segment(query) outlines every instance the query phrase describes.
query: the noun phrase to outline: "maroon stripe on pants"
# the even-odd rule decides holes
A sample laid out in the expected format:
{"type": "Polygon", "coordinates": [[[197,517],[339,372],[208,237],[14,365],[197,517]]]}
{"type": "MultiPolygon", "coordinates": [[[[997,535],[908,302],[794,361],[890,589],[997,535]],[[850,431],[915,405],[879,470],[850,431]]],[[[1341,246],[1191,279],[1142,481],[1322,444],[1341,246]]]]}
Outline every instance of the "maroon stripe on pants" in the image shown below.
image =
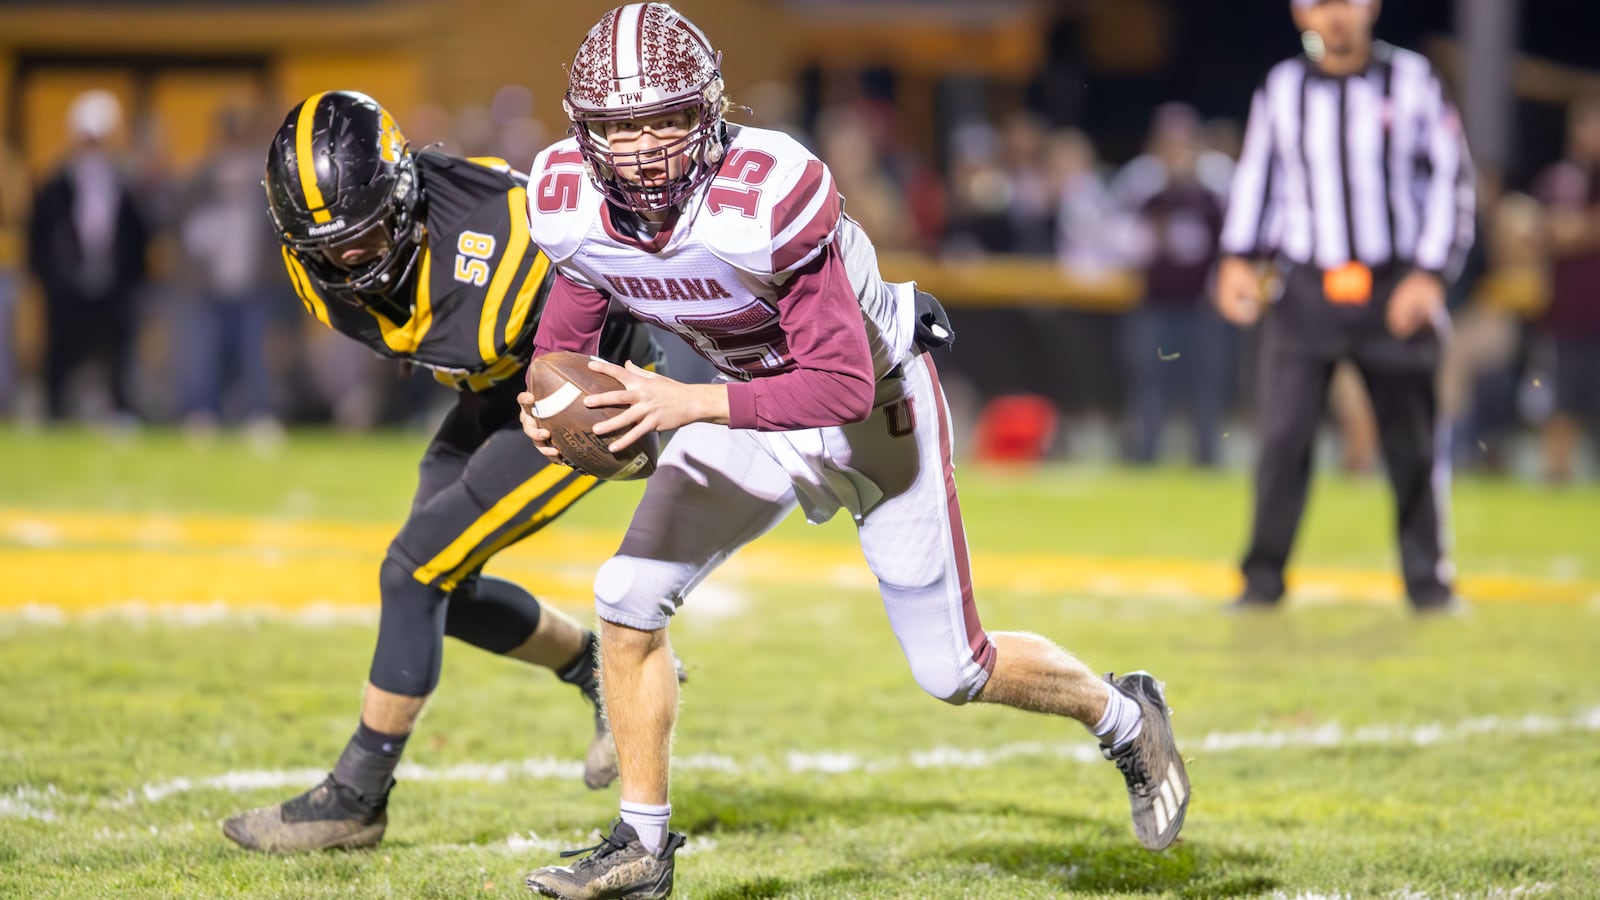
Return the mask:
{"type": "Polygon", "coordinates": [[[961,588],[963,617],[969,645],[974,658],[985,671],[992,674],[995,662],[996,652],[981,624],[973,591],[969,555],[954,476],[951,435],[947,415],[947,406],[934,362],[925,352],[921,357],[930,378],[933,395],[932,399],[938,416],[940,452],[944,475],[948,514],[957,570],[961,588]]]}

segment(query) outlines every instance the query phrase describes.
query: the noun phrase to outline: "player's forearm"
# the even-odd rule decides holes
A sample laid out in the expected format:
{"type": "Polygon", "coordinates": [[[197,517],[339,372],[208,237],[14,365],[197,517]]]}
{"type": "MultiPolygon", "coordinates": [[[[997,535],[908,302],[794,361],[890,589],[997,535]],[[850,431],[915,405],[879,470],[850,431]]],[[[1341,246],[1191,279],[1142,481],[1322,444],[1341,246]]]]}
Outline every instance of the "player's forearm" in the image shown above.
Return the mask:
{"type": "Polygon", "coordinates": [[[730,423],[730,406],[728,385],[720,383],[710,384],[687,384],[694,421],[725,425],[730,423]]]}
{"type": "Polygon", "coordinates": [[[871,413],[876,388],[867,368],[866,373],[803,369],[726,386],[730,426],[765,431],[778,431],[837,426],[862,421],[871,413]]]}

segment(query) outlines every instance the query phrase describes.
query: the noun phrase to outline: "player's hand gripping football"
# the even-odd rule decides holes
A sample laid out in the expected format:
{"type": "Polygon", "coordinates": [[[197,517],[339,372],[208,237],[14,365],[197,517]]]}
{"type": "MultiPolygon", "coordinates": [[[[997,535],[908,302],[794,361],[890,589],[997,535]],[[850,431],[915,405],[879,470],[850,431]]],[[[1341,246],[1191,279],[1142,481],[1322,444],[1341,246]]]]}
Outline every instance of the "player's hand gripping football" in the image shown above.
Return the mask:
{"type": "Polygon", "coordinates": [[[1401,339],[1409,338],[1423,327],[1430,324],[1436,314],[1445,306],[1445,292],[1443,282],[1437,275],[1422,271],[1415,271],[1403,278],[1391,294],[1387,311],[1388,326],[1392,334],[1401,339]]]}
{"type": "Polygon", "coordinates": [[[533,394],[525,390],[518,394],[517,400],[520,410],[520,420],[524,433],[534,443],[538,450],[555,463],[571,468],[581,473],[582,469],[573,465],[563,457],[559,450],[551,442],[551,435],[548,429],[541,427],[533,414],[536,399],[533,394]]]}
{"type": "Polygon", "coordinates": [[[726,424],[728,420],[727,386],[720,384],[688,384],[642,369],[629,360],[624,367],[593,358],[589,363],[590,370],[613,377],[623,385],[624,390],[586,395],[582,401],[589,407],[627,407],[619,413],[594,427],[595,434],[616,437],[607,448],[613,453],[619,453],[650,432],[672,430],[694,422],[702,421],[726,424]]]}

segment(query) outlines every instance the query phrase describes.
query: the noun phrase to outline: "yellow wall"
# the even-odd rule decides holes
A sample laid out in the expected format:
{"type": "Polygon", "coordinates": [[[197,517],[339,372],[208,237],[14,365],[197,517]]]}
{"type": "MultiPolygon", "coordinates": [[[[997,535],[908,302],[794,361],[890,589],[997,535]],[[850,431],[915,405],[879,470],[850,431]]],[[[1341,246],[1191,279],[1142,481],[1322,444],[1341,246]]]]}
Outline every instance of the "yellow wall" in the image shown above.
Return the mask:
{"type": "MultiPolygon", "coordinates": [[[[152,61],[183,54],[268,61],[268,105],[285,109],[311,92],[345,86],[370,92],[405,121],[407,112],[427,103],[451,110],[488,102],[502,85],[520,85],[532,91],[536,114],[553,137],[567,128],[560,106],[566,66],[586,31],[616,0],[402,0],[344,7],[121,7],[106,5],[69,11],[46,3],[0,9],[0,117],[13,96],[5,76],[20,53],[112,54],[152,61]]],[[[807,14],[776,0],[676,0],[675,7],[698,23],[725,53],[724,71],[732,97],[762,81],[790,82],[800,66],[813,62],[844,68],[865,63],[895,66],[920,85],[939,72],[981,71],[1011,79],[1026,76],[1039,63],[1038,26],[1029,12],[981,22],[951,20],[885,21],[839,13],[851,7],[835,3],[828,14],[807,14]]],[[[216,106],[253,88],[235,73],[158,77],[148,100],[169,120],[167,141],[176,163],[186,163],[202,152],[216,106]]],[[[71,74],[51,74],[46,85],[25,87],[19,139],[31,164],[51,158],[60,150],[59,123],[71,74]]],[[[114,72],[109,85],[120,92],[129,89],[114,72]]]]}
{"type": "MultiPolygon", "coordinates": [[[[507,2],[503,0],[460,0],[431,7],[430,36],[423,55],[432,100],[450,108],[487,101],[498,87],[509,84],[523,85],[534,94],[535,114],[553,134],[562,134],[567,124],[559,103],[565,90],[566,68],[587,31],[615,3],[610,0],[568,0],[564,2],[507,2]]],[[[795,64],[794,34],[784,17],[784,6],[767,0],[675,0],[674,7],[700,25],[725,53],[724,72],[731,91],[759,80],[789,78],[795,64]]]]}
{"type": "MultiPolygon", "coordinates": [[[[344,87],[368,92],[393,111],[414,140],[439,140],[448,124],[424,107],[450,112],[490,101],[501,86],[518,85],[532,91],[535,114],[553,140],[568,128],[560,103],[565,87],[565,69],[587,30],[617,0],[397,0],[350,6],[259,6],[230,9],[219,5],[59,7],[50,3],[0,7],[0,124],[17,126],[10,138],[35,179],[52,170],[65,149],[64,117],[72,96],[89,87],[105,87],[123,99],[130,121],[153,112],[162,126],[150,147],[156,164],[180,176],[207,153],[218,110],[260,99],[270,128],[294,104],[313,92],[344,87]],[[89,57],[118,64],[84,69],[49,66],[20,77],[15,65],[24,54],[89,57]],[[181,57],[216,59],[222,66],[199,69],[171,64],[181,57]]],[[[931,137],[935,76],[958,71],[983,71],[1003,79],[1019,79],[1038,65],[1038,26],[1026,13],[974,23],[929,17],[912,22],[863,18],[837,0],[822,14],[772,0],[676,0],[675,7],[698,23],[725,54],[724,71],[731,98],[738,102],[759,82],[789,83],[802,66],[813,63],[841,71],[868,63],[896,67],[906,76],[900,110],[911,135],[931,137]]],[[[0,263],[14,235],[0,222],[0,263]]]]}
{"type": "Polygon", "coordinates": [[[404,111],[412,109],[428,98],[429,91],[422,77],[422,68],[412,56],[397,50],[375,50],[367,52],[338,54],[287,52],[277,59],[272,69],[272,81],[275,87],[274,107],[282,114],[312,93],[330,89],[359,90],[372,96],[399,116],[404,127],[404,111]]]}
{"type": "MultiPolygon", "coordinates": [[[[405,119],[406,112],[428,103],[450,110],[488,102],[502,85],[521,85],[533,91],[536,115],[555,136],[567,127],[559,102],[565,86],[565,67],[589,26],[614,4],[609,0],[577,0],[561,3],[520,0],[416,0],[381,4],[383,16],[366,9],[123,9],[102,6],[91,15],[64,12],[46,5],[0,9],[0,117],[13,97],[8,75],[21,52],[117,56],[159,66],[162,56],[196,55],[268,60],[267,104],[285,110],[311,92],[339,87],[366,90],[405,119]]],[[[21,87],[18,143],[36,174],[49,167],[64,148],[61,125],[67,104],[78,89],[106,86],[131,104],[137,95],[167,123],[164,144],[178,169],[197,159],[207,145],[215,108],[259,89],[242,71],[161,72],[141,96],[130,71],[98,69],[81,72],[52,69],[33,73],[21,87]]],[[[703,24],[726,47],[729,87],[791,76],[795,66],[792,32],[781,18],[783,8],[764,0],[679,0],[678,9],[703,24]],[[739,38],[759,34],[759,44],[739,38]]]]}

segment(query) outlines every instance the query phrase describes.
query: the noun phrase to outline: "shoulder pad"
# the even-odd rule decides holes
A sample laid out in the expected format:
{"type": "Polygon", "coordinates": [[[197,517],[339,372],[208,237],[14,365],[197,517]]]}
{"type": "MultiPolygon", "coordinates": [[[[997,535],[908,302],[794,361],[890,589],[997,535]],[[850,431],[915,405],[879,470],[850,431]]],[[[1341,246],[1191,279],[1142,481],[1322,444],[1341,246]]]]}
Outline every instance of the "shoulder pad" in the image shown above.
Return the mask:
{"type": "Polygon", "coordinates": [[[718,257],[740,269],[766,277],[792,271],[810,262],[834,237],[843,214],[843,203],[828,167],[797,141],[782,132],[740,126],[732,131],[729,147],[716,176],[708,184],[694,223],[695,232],[718,257]]]}
{"type": "Polygon", "coordinates": [[[575,138],[568,138],[543,150],[536,157],[529,172],[528,211],[531,238],[553,262],[561,262],[571,258],[581,245],[601,211],[601,196],[591,183],[575,138]]]}

